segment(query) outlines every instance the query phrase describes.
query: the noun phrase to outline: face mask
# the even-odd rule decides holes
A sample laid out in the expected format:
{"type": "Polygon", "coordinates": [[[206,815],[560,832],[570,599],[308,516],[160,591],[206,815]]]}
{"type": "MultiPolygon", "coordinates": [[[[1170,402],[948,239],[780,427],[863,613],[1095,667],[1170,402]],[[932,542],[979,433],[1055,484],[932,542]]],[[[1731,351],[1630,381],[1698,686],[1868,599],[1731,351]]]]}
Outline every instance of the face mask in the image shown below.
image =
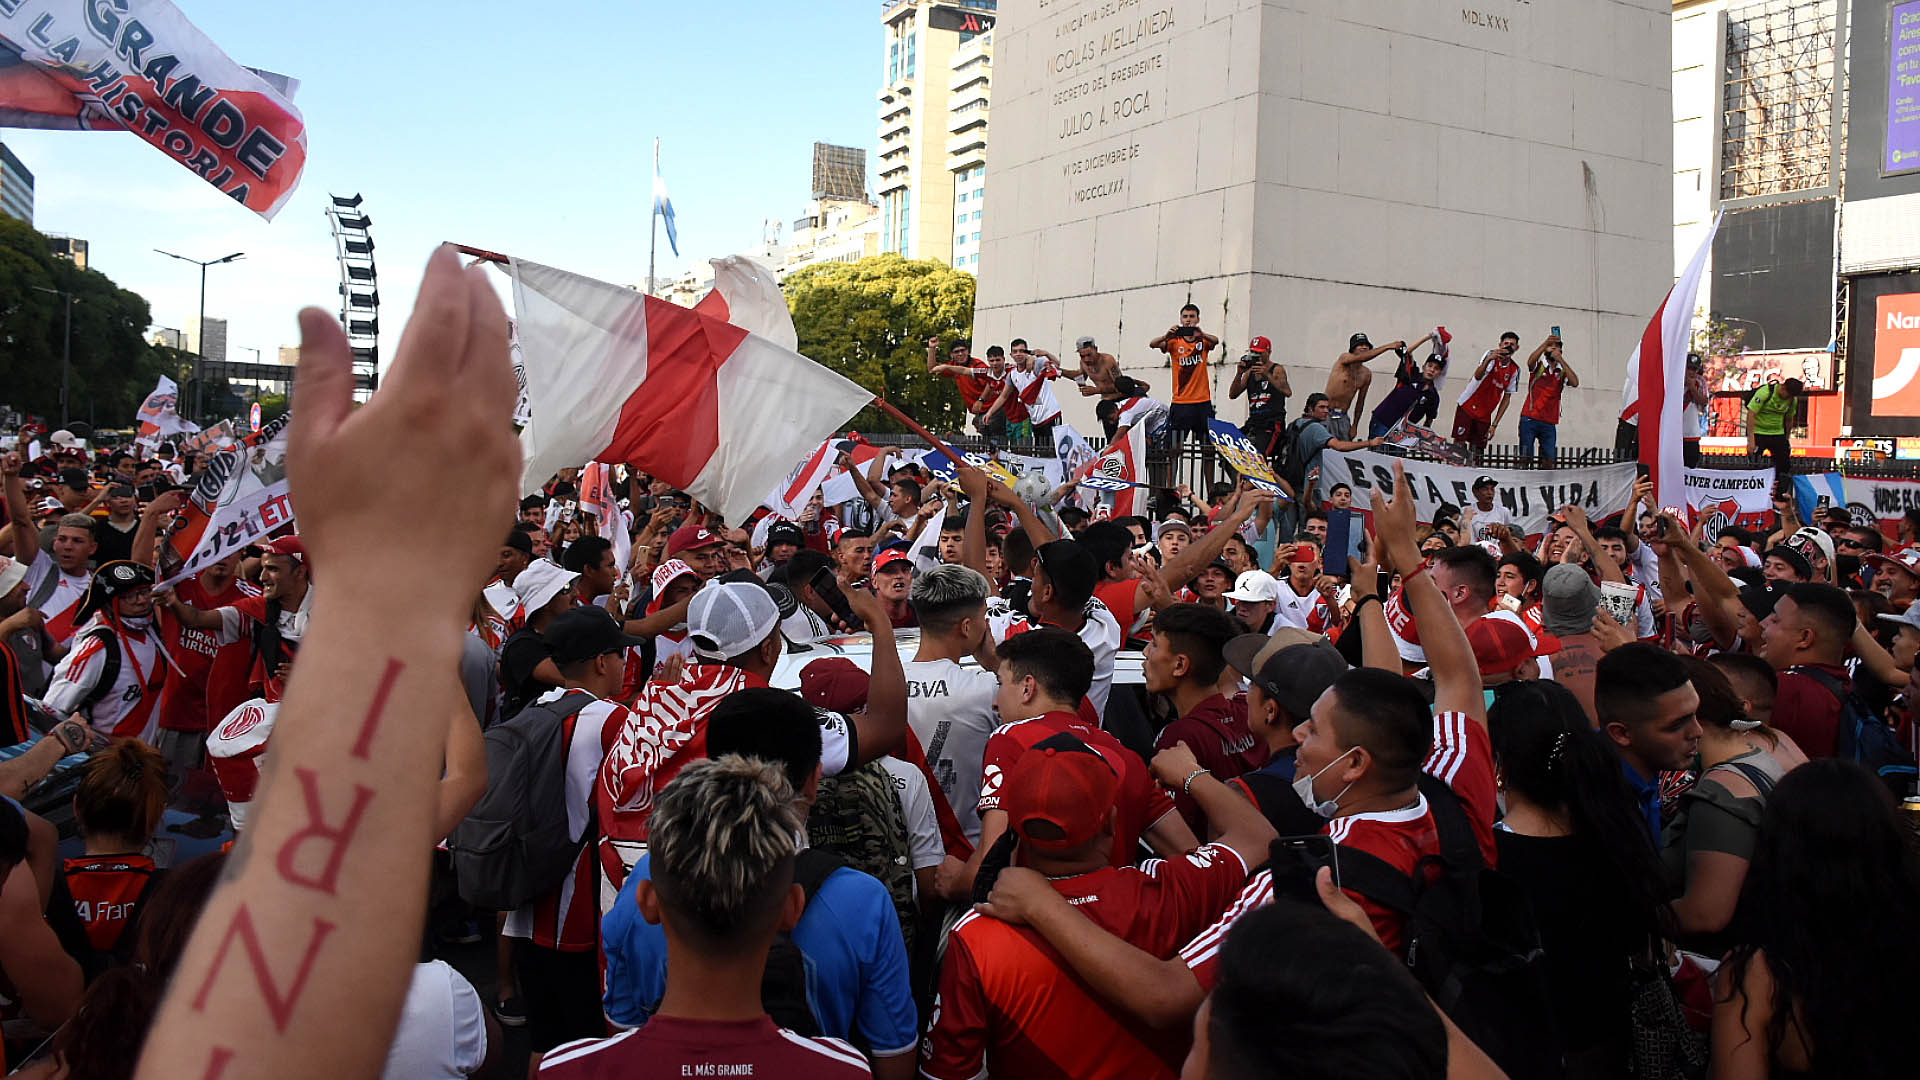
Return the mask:
{"type": "Polygon", "coordinates": [[[121,617],[119,620],[122,625],[130,629],[139,630],[144,630],[150,625],[151,619],[150,615],[140,617],[121,617]]]}
{"type": "Polygon", "coordinates": [[[1303,804],[1323,819],[1330,820],[1338,813],[1338,800],[1351,788],[1351,782],[1333,798],[1323,801],[1316,801],[1313,784],[1317,777],[1341,762],[1347,755],[1343,754],[1313,774],[1297,777],[1292,784],[1292,788],[1303,804]]]}

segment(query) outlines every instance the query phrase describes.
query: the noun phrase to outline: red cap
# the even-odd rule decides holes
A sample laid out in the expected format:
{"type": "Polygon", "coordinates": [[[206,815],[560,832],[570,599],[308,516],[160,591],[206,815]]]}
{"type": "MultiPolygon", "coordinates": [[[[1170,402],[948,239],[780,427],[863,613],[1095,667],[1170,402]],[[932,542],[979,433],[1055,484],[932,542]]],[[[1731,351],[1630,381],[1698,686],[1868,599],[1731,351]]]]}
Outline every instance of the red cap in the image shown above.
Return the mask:
{"type": "Polygon", "coordinates": [[[905,561],[911,564],[912,558],[905,548],[897,547],[889,547],[876,552],[872,566],[872,572],[877,573],[892,563],[899,561],[905,561]]]}
{"type": "Polygon", "coordinates": [[[1920,547],[1910,546],[1895,551],[1890,554],[1874,553],[1867,554],[1861,561],[1880,568],[1890,566],[1903,570],[1912,575],[1920,578],[1920,547]]]}
{"type": "Polygon", "coordinates": [[[849,714],[863,711],[867,704],[870,676],[853,661],[845,657],[827,657],[810,662],[800,671],[800,694],[809,704],[831,711],[849,714]]]}
{"type": "Polygon", "coordinates": [[[1467,636],[1482,675],[1508,674],[1519,668],[1528,659],[1557,652],[1562,645],[1558,639],[1543,632],[1537,640],[1517,620],[1488,616],[1477,619],[1467,627],[1467,636]]]}
{"type": "Polygon", "coordinates": [[[1252,338],[1249,347],[1249,351],[1260,353],[1271,353],[1272,349],[1272,345],[1270,339],[1265,336],[1256,336],[1252,338]]]}
{"type": "Polygon", "coordinates": [[[298,536],[283,536],[272,540],[264,545],[263,550],[266,554],[285,556],[291,557],[303,563],[307,562],[307,556],[302,542],[298,536]]]}
{"type": "Polygon", "coordinates": [[[1041,741],[1021,755],[1008,773],[1001,790],[1000,805],[1008,815],[1010,828],[1025,842],[1041,849],[1060,850],[1081,846],[1098,834],[1114,805],[1119,787],[1119,778],[1099,753],[1074,736],[1062,733],[1041,741]],[[1038,822],[1053,827],[1037,837],[1030,830],[1038,822]]]}
{"type": "Polygon", "coordinates": [[[679,527],[670,537],[664,554],[671,556],[683,551],[703,549],[725,543],[722,537],[699,525],[690,524],[679,527]]]}

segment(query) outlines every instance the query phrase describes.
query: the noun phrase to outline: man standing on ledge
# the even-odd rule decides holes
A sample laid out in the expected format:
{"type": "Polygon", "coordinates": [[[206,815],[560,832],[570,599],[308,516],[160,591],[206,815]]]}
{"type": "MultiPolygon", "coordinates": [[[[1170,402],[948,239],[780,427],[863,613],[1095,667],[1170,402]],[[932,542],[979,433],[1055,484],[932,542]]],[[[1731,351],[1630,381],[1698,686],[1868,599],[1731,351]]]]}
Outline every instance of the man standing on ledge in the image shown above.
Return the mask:
{"type": "Polygon", "coordinates": [[[1452,432],[1453,440],[1468,452],[1470,461],[1477,462],[1504,416],[1511,395],[1518,387],[1521,365],[1513,358],[1520,342],[1517,333],[1509,331],[1502,334],[1498,346],[1486,353],[1471,374],[1469,382],[1459,398],[1452,432]]]}
{"type": "Polygon", "coordinates": [[[1352,439],[1354,429],[1353,418],[1364,410],[1372,373],[1365,365],[1370,360],[1386,352],[1405,349],[1406,341],[1397,341],[1376,349],[1364,332],[1351,335],[1348,350],[1336,359],[1327,381],[1325,396],[1331,406],[1326,425],[1335,438],[1352,439]]]}
{"type": "Polygon", "coordinates": [[[1748,455],[1752,457],[1763,451],[1770,456],[1775,473],[1775,493],[1782,492],[1791,471],[1791,443],[1787,433],[1788,427],[1796,414],[1803,385],[1799,379],[1788,379],[1781,383],[1768,383],[1755,392],[1747,406],[1748,428],[1748,455]]]}
{"type": "Polygon", "coordinates": [[[1176,454],[1186,435],[1192,434],[1204,447],[1206,483],[1212,482],[1213,451],[1208,422],[1213,418],[1212,383],[1209,362],[1211,350],[1219,345],[1219,339],[1200,328],[1200,309],[1188,302],[1181,309],[1178,324],[1149,343],[1149,347],[1165,352],[1169,358],[1173,381],[1170,416],[1170,427],[1176,454]]]}

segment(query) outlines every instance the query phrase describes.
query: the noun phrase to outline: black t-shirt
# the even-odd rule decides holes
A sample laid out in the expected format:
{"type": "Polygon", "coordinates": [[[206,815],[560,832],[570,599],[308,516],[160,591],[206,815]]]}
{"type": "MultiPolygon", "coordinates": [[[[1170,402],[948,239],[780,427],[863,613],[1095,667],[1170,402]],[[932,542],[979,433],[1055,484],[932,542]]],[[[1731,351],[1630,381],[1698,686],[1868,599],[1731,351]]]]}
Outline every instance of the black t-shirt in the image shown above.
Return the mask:
{"type": "Polygon", "coordinates": [[[107,519],[96,519],[93,531],[97,546],[95,557],[96,565],[104,565],[110,561],[131,559],[134,536],[138,529],[137,518],[132,528],[123,532],[107,519]]]}
{"type": "Polygon", "coordinates": [[[551,658],[551,651],[540,634],[531,628],[523,628],[511,634],[501,649],[501,686],[504,696],[503,717],[511,717],[527,704],[540,696],[549,686],[534,679],[534,672],[540,663],[551,658]]]}
{"type": "Polygon", "coordinates": [[[1248,424],[1275,425],[1284,418],[1287,396],[1278,392],[1273,383],[1263,376],[1255,374],[1249,376],[1246,386],[1249,409],[1248,424]]]}

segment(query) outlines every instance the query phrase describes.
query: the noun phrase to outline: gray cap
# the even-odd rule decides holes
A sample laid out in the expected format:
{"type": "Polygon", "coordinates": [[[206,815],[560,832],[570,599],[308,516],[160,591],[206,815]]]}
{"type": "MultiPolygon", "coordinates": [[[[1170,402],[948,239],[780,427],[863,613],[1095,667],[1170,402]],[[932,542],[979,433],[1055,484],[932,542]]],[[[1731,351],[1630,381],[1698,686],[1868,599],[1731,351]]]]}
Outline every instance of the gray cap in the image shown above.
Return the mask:
{"type": "Polygon", "coordinates": [[[687,621],[689,638],[697,655],[708,660],[723,660],[746,653],[766,640],[779,623],[780,615],[776,602],[764,586],[745,582],[715,582],[696,594],[689,606],[687,621]]]}
{"type": "Polygon", "coordinates": [[[1902,614],[1880,614],[1876,617],[1882,621],[1903,625],[1920,630],[1920,601],[1916,601],[1902,614]]]}
{"type": "Polygon", "coordinates": [[[1562,563],[1549,567],[1543,579],[1543,604],[1542,619],[1543,629],[1554,636],[1577,635],[1591,632],[1594,614],[1599,598],[1599,590],[1587,572],[1578,565],[1562,563]]]}
{"type": "Polygon", "coordinates": [[[1097,347],[1095,340],[1092,336],[1082,336],[1077,339],[1076,348],[1080,348],[1097,347]]]}
{"type": "Polygon", "coordinates": [[[1236,636],[1222,648],[1223,656],[1234,669],[1257,685],[1294,720],[1305,720],[1315,702],[1350,666],[1340,652],[1323,638],[1307,643],[1298,643],[1289,635],[1266,636],[1258,633],[1236,636]]]}

